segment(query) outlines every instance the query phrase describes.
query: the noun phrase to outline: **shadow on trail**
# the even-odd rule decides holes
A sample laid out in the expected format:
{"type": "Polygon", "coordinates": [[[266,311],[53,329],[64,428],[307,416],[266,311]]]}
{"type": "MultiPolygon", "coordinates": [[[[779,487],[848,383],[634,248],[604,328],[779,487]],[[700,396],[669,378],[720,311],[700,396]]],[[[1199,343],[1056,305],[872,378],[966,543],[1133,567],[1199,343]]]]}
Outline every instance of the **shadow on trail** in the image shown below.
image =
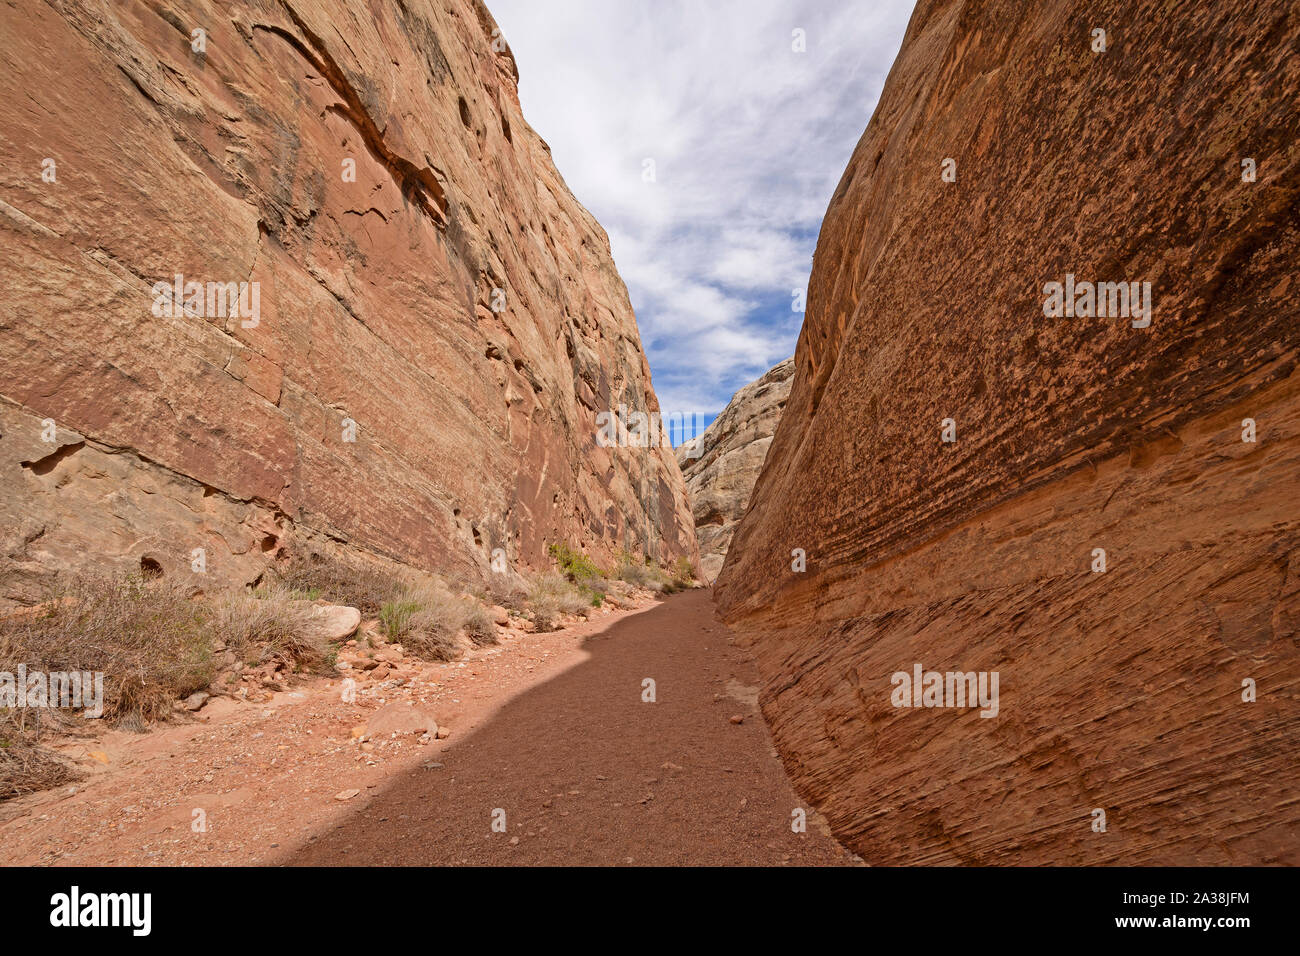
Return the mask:
{"type": "Polygon", "coordinates": [[[698,589],[669,598],[651,610],[625,618],[584,641],[589,659],[512,699],[480,729],[430,759],[444,763],[443,769],[419,769],[396,778],[338,827],[322,833],[277,861],[280,865],[597,864],[768,864],[845,862],[837,844],[819,833],[792,834],[791,810],[799,804],[771,747],[766,727],[757,713],[727,694],[728,681],[756,685],[757,673],[746,652],[729,644],[727,630],[715,619],[710,591],[698,589]],[[657,703],[642,703],[643,679],[656,681],[657,703]],[[504,809],[508,831],[492,833],[493,810],[504,809]],[[744,713],[742,725],[730,724],[731,715],[744,713]]]}

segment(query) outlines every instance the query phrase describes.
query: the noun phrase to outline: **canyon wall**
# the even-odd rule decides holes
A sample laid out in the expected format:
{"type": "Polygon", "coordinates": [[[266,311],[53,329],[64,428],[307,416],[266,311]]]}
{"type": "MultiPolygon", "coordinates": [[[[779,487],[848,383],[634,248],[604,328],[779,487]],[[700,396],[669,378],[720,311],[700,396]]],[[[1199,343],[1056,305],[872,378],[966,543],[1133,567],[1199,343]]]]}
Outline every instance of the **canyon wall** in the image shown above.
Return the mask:
{"type": "Polygon", "coordinates": [[[475,0],[397,0],[393,3],[339,4],[305,0],[118,4],[107,0],[27,0],[0,9],[0,238],[7,268],[0,331],[0,603],[33,600],[52,572],[85,565],[187,573],[199,548],[212,578],[245,583],[294,549],[315,547],[482,580],[497,548],[513,568],[544,565],[546,544],[562,539],[607,559],[623,547],[664,560],[696,554],[689,506],[671,448],[598,448],[596,414],[621,405],[651,413],[658,408],[630,303],[602,229],[566,189],[545,144],[521,117],[515,61],[487,10],[475,0]]]}
{"type": "Polygon", "coordinates": [[[763,674],[762,707],[796,787],[868,863],[1300,864],[1300,374],[1300,275],[1300,9],[1285,0],[1241,5],[1122,2],[1091,13],[1075,2],[920,0],[876,109],[830,204],[818,241],[791,396],[716,589],[725,619],[754,642],[763,674]],[[998,714],[986,717],[948,690],[930,697],[899,695],[918,663],[925,671],[1000,674],[998,714]],[[1151,282],[1152,319],[1087,308],[1087,292],[1076,284],[1073,315],[1056,315],[1053,283],[1151,282]]]}
{"type": "Polygon", "coordinates": [[[736,392],[724,410],[703,432],[678,447],[677,457],[691,501],[700,553],[700,575],[705,582],[713,582],[722,566],[736,526],[746,509],[788,396],[794,372],[794,359],[787,359],[736,392]]]}

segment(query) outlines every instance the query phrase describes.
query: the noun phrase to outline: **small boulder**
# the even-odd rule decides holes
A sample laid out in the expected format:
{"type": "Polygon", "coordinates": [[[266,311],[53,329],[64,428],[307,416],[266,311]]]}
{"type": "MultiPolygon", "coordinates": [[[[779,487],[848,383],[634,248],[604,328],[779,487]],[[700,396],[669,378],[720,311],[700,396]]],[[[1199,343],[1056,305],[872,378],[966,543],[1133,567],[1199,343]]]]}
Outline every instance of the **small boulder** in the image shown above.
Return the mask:
{"type": "Polygon", "coordinates": [[[373,737],[385,736],[396,733],[400,735],[417,734],[439,735],[439,727],[432,716],[418,707],[398,702],[394,702],[381,708],[366,722],[366,734],[373,737]]]}
{"type": "Polygon", "coordinates": [[[355,633],[361,622],[361,613],[355,607],[325,604],[314,607],[314,617],[324,639],[328,641],[341,641],[355,633]]]}
{"type": "Polygon", "coordinates": [[[184,702],[184,708],[188,711],[195,712],[202,708],[210,696],[207,692],[199,691],[190,695],[184,702]]]}

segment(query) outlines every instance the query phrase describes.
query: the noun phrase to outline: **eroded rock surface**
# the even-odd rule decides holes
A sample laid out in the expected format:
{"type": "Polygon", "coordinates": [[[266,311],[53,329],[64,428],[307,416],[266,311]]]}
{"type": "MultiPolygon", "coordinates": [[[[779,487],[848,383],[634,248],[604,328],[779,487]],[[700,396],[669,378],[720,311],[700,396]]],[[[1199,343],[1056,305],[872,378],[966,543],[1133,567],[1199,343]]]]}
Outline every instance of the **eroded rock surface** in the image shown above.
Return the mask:
{"type": "Polygon", "coordinates": [[[700,553],[700,570],[703,580],[713,582],[721,568],[737,523],[745,511],[788,396],[794,372],[794,359],[787,359],[736,393],[723,411],[704,432],[679,446],[677,458],[690,495],[700,553]]]}
{"type": "Polygon", "coordinates": [[[1125,2],[1094,18],[1070,2],[968,4],[920,0],[881,99],[832,201],[819,238],[793,388],[750,509],[736,533],[716,590],[728,621],[757,642],[764,711],[795,784],[854,850],[871,863],[1300,864],[1300,645],[1300,322],[1296,308],[1300,174],[1300,12],[1283,0],[1252,6],[1125,2]],[[892,674],[925,670],[1000,673],[999,716],[983,719],[975,709],[894,707],[892,674]],[[1142,329],[1123,317],[1045,317],[1045,285],[1076,279],[1153,283],[1153,323],[1142,329]],[[1105,53],[1092,51],[1092,29],[1109,30],[1105,53]],[[806,549],[807,571],[792,571],[792,549],[806,549]],[[1256,181],[1243,181],[1244,158],[1255,161],[1256,181]],[[955,183],[941,177],[947,158],[955,160],[955,183]],[[940,440],[950,417],[957,441],[940,440]]]}
{"type": "Polygon", "coordinates": [[[199,547],[214,578],[248,582],[297,539],[469,578],[486,576],[493,549],[503,549],[512,568],[545,563],[545,544],[562,539],[607,558],[624,546],[663,558],[694,554],[694,528],[671,449],[599,448],[595,414],[622,404],[651,413],[658,408],[631,308],[602,229],[568,192],[544,144],[520,115],[515,62],[486,9],[474,0],[419,0],[371,5],[294,0],[166,5],[71,0],[0,7],[0,236],[7,271],[0,318],[0,601],[31,600],[50,571],[86,563],[188,573],[199,547]],[[179,274],[185,283],[259,283],[244,312],[230,316],[220,288],[172,316],[157,314],[155,283],[171,284],[179,274]]]}

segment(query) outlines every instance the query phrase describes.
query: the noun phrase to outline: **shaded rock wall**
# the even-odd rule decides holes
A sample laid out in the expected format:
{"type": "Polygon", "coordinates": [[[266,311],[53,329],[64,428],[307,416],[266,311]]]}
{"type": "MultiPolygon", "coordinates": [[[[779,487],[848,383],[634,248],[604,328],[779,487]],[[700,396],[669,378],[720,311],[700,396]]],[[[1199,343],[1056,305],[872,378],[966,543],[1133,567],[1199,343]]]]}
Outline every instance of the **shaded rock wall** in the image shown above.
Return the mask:
{"type": "Polygon", "coordinates": [[[832,200],[819,238],[793,388],[764,470],[716,588],[725,617],[755,641],[764,677],[762,705],[795,783],[851,847],[872,863],[1300,863],[1300,646],[1300,319],[1295,306],[1300,219],[1300,10],[1287,1],[1218,5],[1123,2],[1089,12],[1080,4],[920,0],[875,113],[832,200]],[[1069,275],[1085,280],[1152,282],[1153,322],[1141,329],[1124,317],[1045,317],[1046,285],[1069,275]],[[988,719],[969,707],[895,707],[893,674],[925,670],[1000,673],[1000,713],[988,719]],[[1109,30],[1105,53],[1092,51],[1092,29],[1109,30]],[[794,548],[807,550],[806,572],[792,571],[794,548]],[[1243,158],[1255,160],[1257,180],[1243,182],[1243,158]],[[957,441],[942,442],[941,421],[951,418],[957,441]],[[1257,423],[1257,442],[1242,441],[1246,418],[1257,423]],[[1093,831],[1094,809],[1107,813],[1106,832],[1093,831]],[[955,159],[956,182],[942,179],[945,158],[955,159]],[[1256,703],[1242,701],[1246,681],[1257,686],[1256,703]]]}
{"type": "Polygon", "coordinates": [[[513,568],[544,563],[546,543],[563,539],[606,557],[625,546],[664,559],[696,553],[689,509],[671,449],[597,448],[596,413],[609,408],[658,409],[633,314],[602,229],[566,190],[545,146],[520,115],[515,62],[486,9],[474,0],[407,0],[376,5],[293,0],[169,5],[70,0],[0,7],[0,236],[7,272],[0,327],[0,600],[30,600],[51,570],[84,564],[130,567],[149,559],[168,572],[188,570],[193,547],[206,548],[210,575],[249,581],[296,539],[471,578],[485,576],[493,549],[504,549],[513,568]],[[158,315],[155,286],[179,274],[188,282],[258,282],[260,306],[231,317],[220,298],[195,300],[176,316],[158,315]]]}
{"type": "Polygon", "coordinates": [[[677,447],[677,457],[690,497],[700,551],[700,570],[703,580],[713,582],[721,568],[737,523],[746,509],[788,396],[794,372],[794,359],[787,359],[735,393],[725,409],[702,433],[677,447]]]}

